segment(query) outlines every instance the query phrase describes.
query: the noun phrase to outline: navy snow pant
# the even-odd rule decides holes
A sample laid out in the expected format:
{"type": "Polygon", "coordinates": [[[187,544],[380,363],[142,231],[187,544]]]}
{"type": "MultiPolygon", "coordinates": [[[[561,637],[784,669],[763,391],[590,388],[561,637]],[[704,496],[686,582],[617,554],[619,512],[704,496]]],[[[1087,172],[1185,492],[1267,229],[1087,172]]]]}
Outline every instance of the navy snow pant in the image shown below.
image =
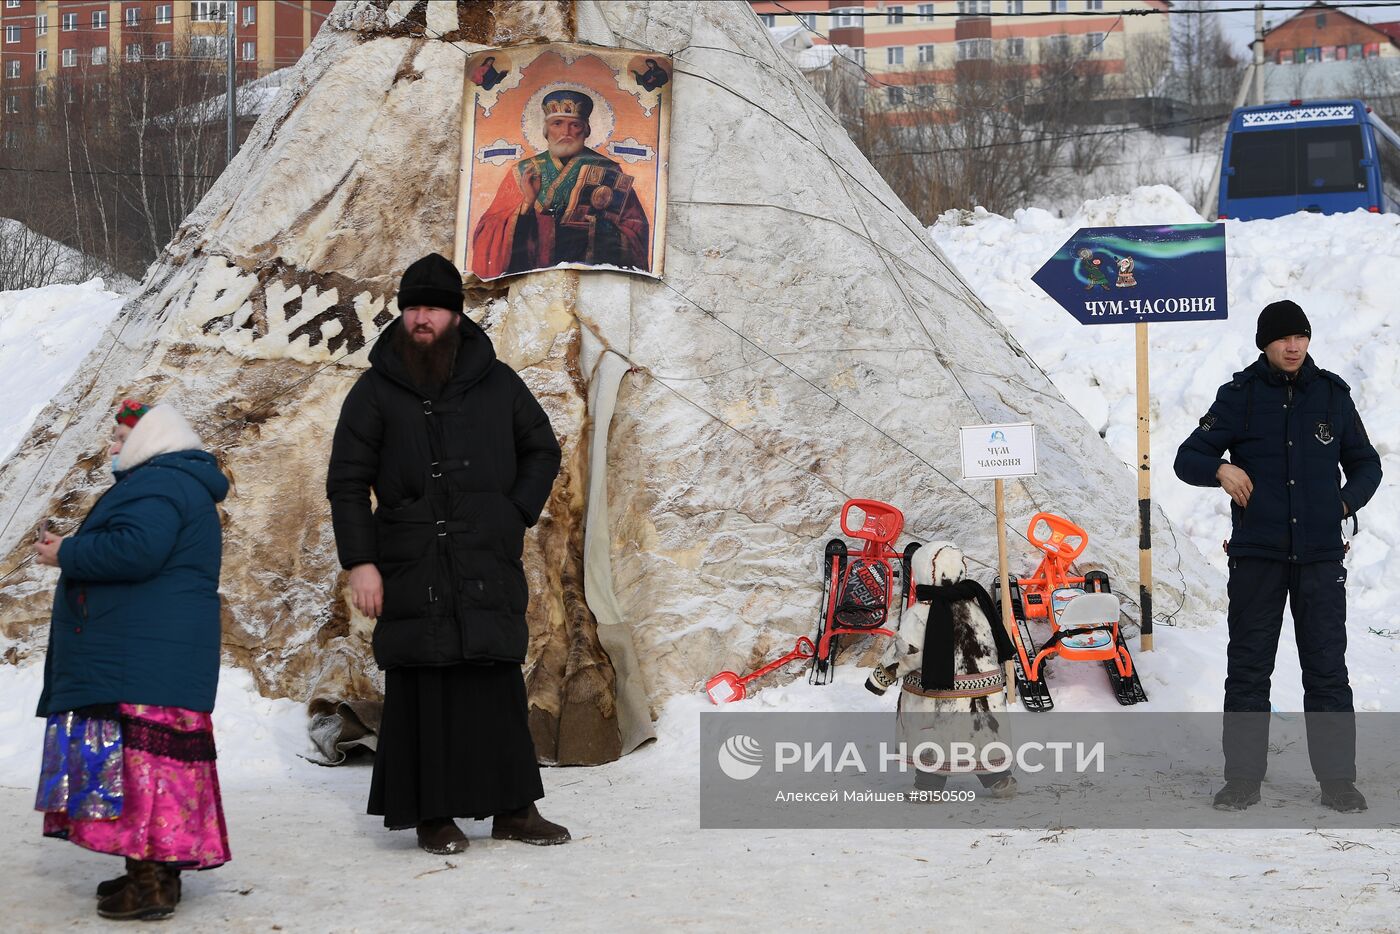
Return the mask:
{"type": "Polygon", "coordinates": [[[1355,780],[1355,727],[1352,696],[1346,664],[1345,595],[1346,570],[1340,560],[1299,564],[1260,558],[1234,557],[1229,561],[1228,661],[1225,688],[1223,742],[1226,780],[1262,781],[1265,776],[1269,729],[1270,687],[1286,598],[1290,607],[1302,673],[1309,756],[1317,780],[1355,780]]]}

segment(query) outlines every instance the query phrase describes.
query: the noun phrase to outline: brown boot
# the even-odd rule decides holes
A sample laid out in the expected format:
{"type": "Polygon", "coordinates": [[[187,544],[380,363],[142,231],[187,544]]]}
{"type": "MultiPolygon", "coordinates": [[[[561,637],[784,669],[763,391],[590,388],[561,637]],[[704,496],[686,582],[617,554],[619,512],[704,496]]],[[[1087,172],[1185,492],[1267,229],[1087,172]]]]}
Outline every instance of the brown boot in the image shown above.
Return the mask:
{"type": "Polygon", "coordinates": [[[127,882],[111,894],[101,899],[98,904],[98,914],[105,918],[119,920],[155,920],[167,917],[173,913],[178,897],[178,876],[176,870],[169,869],[162,864],[150,861],[128,860],[127,882]]]}
{"type": "MultiPolygon", "coordinates": [[[[122,875],[99,883],[96,890],[96,895],[100,900],[116,893],[126,886],[130,878],[128,874],[122,875]]],[[[181,898],[181,888],[180,871],[176,869],[167,869],[164,882],[171,891],[174,903],[178,904],[181,898]]],[[[127,858],[126,863],[129,874],[131,864],[137,861],[127,858]]]]}
{"type": "Polygon", "coordinates": [[[116,893],[126,886],[129,881],[129,873],[135,860],[128,857],[124,860],[127,872],[119,876],[99,883],[96,890],[97,899],[103,899],[116,893]]]}
{"type": "Polygon", "coordinates": [[[420,822],[417,826],[418,847],[428,852],[440,855],[448,855],[464,851],[469,845],[468,839],[450,817],[420,822]]]}
{"type": "Polygon", "coordinates": [[[567,829],[545,819],[539,814],[535,804],[531,804],[519,810],[495,815],[493,819],[492,835],[493,839],[506,840],[516,840],[534,845],[554,845],[568,842],[571,838],[567,829]]]}

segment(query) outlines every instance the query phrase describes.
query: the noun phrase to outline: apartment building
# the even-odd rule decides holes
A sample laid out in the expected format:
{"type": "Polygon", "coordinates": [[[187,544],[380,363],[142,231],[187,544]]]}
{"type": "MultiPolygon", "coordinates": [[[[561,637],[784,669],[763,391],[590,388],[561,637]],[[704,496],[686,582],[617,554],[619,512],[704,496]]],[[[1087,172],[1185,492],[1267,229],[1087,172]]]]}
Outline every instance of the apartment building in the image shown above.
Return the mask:
{"type": "Polygon", "coordinates": [[[113,64],[196,59],[224,62],[227,52],[227,16],[234,16],[236,74],[244,82],[297,62],[334,6],[334,0],[113,0],[0,0],[0,128],[6,114],[17,115],[29,106],[44,107],[50,96],[50,86],[60,77],[80,83],[101,82],[113,64]]]}
{"type": "Polygon", "coordinates": [[[884,0],[750,0],[756,14],[770,28],[799,24],[814,32],[814,42],[847,46],[881,92],[866,95],[869,103],[903,104],[921,97],[937,98],[937,86],[952,83],[962,74],[977,74],[992,62],[1024,65],[1027,76],[1040,77],[1044,69],[1072,65],[1095,76],[1108,91],[1121,83],[1129,59],[1144,41],[1169,42],[1169,0],[933,0],[929,2],[888,2],[884,0]],[[1122,9],[1159,9],[1162,15],[1122,16],[1122,9]]]}

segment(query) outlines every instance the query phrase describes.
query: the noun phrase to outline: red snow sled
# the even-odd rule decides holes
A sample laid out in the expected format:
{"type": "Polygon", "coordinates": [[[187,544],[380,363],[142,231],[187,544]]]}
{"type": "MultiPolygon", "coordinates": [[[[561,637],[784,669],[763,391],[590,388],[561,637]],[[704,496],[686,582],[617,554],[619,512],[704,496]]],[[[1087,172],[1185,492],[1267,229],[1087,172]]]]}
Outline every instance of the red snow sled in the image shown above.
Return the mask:
{"type": "Polygon", "coordinates": [[[862,541],[860,552],[850,555],[845,540],[833,539],[827,543],[823,560],[823,593],[816,638],[816,651],[809,674],[809,682],[818,685],[829,683],[833,677],[840,636],[880,635],[893,638],[896,633],[885,626],[892,611],[896,628],[901,614],[911,603],[910,569],[912,556],[920,546],[918,542],[910,542],[901,553],[893,548],[903,529],[903,515],[896,507],[878,501],[858,499],[843,504],[840,521],[843,533],[862,541]],[[853,511],[861,515],[861,524],[853,529],[851,524],[853,511]]]}
{"type": "Polygon", "coordinates": [[[1033,516],[1026,537],[1044,553],[1040,563],[1029,578],[1010,578],[1009,586],[1014,625],[1012,634],[1016,649],[1014,664],[1018,692],[1026,710],[1043,711],[1054,707],[1045,678],[1046,664],[1052,656],[1074,661],[1101,661],[1120,704],[1129,705],[1148,700],[1119,627],[1120,605],[1112,592],[1108,576],[1103,571],[1091,571],[1082,576],[1070,575],[1070,563],[1088,547],[1088,533],[1068,520],[1045,512],[1033,516]],[[1028,624],[1033,617],[1047,620],[1051,631],[1043,646],[1037,648],[1028,624]]]}
{"type": "Polygon", "coordinates": [[[798,639],[792,651],[769,663],[748,675],[742,677],[729,670],[720,672],[706,683],[706,692],[712,702],[716,705],[745,699],[747,695],[746,688],[747,684],[792,661],[799,659],[811,659],[815,653],[815,648],[811,639],[804,636],[798,639]]]}

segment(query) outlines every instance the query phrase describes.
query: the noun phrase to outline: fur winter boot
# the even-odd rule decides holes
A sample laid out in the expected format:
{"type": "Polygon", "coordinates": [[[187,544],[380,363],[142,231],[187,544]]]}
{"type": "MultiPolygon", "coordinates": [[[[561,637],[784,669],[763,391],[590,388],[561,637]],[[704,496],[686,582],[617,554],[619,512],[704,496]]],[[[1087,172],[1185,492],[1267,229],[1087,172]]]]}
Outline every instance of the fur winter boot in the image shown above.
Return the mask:
{"type": "Polygon", "coordinates": [[[117,920],[157,920],[170,916],[174,911],[178,897],[178,871],[152,861],[128,860],[127,882],[100,900],[97,909],[101,917],[117,920]]]}
{"type": "MultiPolygon", "coordinates": [[[[100,900],[116,893],[128,883],[130,879],[129,873],[131,865],[135,861],[127,857],[126,862],[128,873],[99,883],[96,890],[96,895],[100,900]]],[[[167,869],[166,874],[166,883],[172,889],[173,901],[178,904],[181,897],[181,888],[180,871],[176,869],[167,869]]]]}
{"type": "Polygon", "coordinates": [[[418,847],[428,852],[440,855],[448,855],[464,851],[469,845],[468,839],[451,818],[442,818],[420,822],[417,826],[418,847]]]}
{"type": "Polygon", "coordinates": [[[983,787],[987,796],[994,799],[1008,799],[1013,797],[1017,794],[1018,788],[1015,777],[1010,775],[1001,775],[994,773],[987,776],[978,777],[992,780],[982,780],[983,787]]]}
{"type": "Polygon", "coordinates": [[[571,838],[568,829],[545,819],[539,814],[536,805],[532,803],[525,808],[515,811],[495,815],[493,819],[492,835],[493,839],[508,840],[516,840],[534,845],[553,845],[568,842],[571,838]]]}

